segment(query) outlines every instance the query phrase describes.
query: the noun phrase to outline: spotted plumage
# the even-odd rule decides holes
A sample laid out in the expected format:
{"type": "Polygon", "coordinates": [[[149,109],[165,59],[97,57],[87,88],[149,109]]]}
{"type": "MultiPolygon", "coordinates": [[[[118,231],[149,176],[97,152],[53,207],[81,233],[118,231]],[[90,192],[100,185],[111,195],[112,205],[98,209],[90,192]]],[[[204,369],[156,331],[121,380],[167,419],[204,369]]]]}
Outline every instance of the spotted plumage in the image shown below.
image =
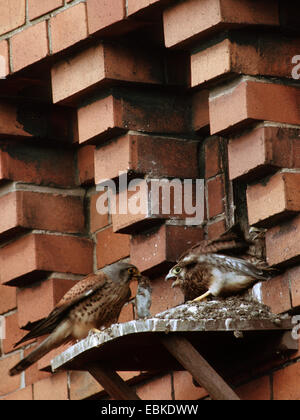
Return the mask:
{"type": "Polygon", "coordinates": [[[88,335],[90,329],[99,329],[103,327],[107,327],[117,321],[122,308],[126,302],[130,299],[131,294],[130,285],[131,280],[135,279],[139,280],[141,276],[137,268],[130,264],[121,262],[105,268],[98,274],[91,274],[72,287],[63,297],[46,319],[43,320],[21,340],[14,346],[16,346],[31,339],[50,334],[36,349],[22,360],[10,370],[10,375],[15,375],[26,369],[50,351],[64,343],[76,339],[81,339],[88,335]]]}

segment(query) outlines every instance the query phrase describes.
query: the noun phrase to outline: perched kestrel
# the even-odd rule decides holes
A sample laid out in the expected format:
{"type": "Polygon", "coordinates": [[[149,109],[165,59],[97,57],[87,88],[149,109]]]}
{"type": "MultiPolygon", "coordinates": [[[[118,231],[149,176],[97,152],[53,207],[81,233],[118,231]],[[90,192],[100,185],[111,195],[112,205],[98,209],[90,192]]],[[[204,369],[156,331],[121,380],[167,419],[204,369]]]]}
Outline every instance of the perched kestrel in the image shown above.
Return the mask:
{"type": "Polygon", "coordinates": [[[237,232],[230,231],[223,234],[220,238],[213,240],[205,240],[192,247],[179,258],[178,263],[169,272],[165,279],[173,279],[172,287],[180,287],[184,294],[185,301],[189,300],[200,301],[211,295],[215,296],[230,295],[237,293],[249,287],[256,282],[266,280],[270,277],[266,273],[270,270],[264,260],[256,256],[251,249],[257,239],[261,240],[262,233],[255,231],[250,232],[249,240],[243,240],[237,232]]]}
{"type": "Polygon", "coordinates": [[[91,274],[80,281],[68,291],[52,311],[47,318],[43,320],[15,345],[16,346],[31,339],[50,334],[37,348],[12,368],[9,372],[11,376],[18,374],[33,364],[51,350],[69,341],[81,339],[87,336],[90,330],[106,327],[117,321],[122,308],[127,301],[131,298],[130,281],[134,279],[140,280],[141,276],[137,268],[131,264],[120,262],[105,268],[98,274],[91,274]]]}

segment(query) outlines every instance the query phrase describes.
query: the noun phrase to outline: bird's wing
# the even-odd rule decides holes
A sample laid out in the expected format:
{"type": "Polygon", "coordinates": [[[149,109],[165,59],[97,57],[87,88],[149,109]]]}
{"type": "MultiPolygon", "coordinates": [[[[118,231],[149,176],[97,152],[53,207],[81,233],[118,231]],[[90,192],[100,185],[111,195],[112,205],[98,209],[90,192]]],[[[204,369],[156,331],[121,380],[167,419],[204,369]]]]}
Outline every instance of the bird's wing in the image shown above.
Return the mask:
{"type": "Polygon", "coordinates": [[[13,346],[15,347],[26,341],[51,333],[74,306],[93,294],[104,286],[108,279],[104,272],[99,274],[91,274],[77,283],[65,294],[48,316],[48,317],[39,322],[33,329],[18,342],[13,346]]]}
{"type": "MultiPolygon", "coordinates": [[[[207,262],[212,263],[212,262],[216,264],[220,267],[223,267],[228,270],[231,270],[239,274],[250,276],[259,280],[267,280],[269,277],[264,270],[260,269],[248,261],[242,259],[220,254],[212,254],[207,256],[207,262]]],[[[202,259],[206,258],[204,255],[202,259]]],[[[200,261],[203,262],[205,261],[200,261]]]]}

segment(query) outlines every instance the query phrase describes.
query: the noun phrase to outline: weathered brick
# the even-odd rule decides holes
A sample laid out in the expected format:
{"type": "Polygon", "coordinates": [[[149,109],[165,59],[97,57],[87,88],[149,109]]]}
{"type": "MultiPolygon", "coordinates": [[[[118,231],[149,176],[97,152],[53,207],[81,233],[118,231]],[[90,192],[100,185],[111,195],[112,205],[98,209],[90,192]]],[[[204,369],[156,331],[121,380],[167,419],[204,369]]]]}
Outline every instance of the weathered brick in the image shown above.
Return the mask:
{"type": "Polygon", "coordinates": [[[166,94],[154,91],[143,91],[118,89],[118,91],[113,91],[113,94],[97,100],[78,109],[78,139],[79,143],[91,142],[98,143],[103,140],[107,140],[117,135],[129,130],[169,134],[183,134],[191,131],[190,118],[190,108],[187,102],[184,98],[171,94],[166,94]]]}
{"type": "Polygon", "coordinates": [[[300,267],[294,267],[289,270],[288,269],[288,273],[290,284],[291,293],[292,307],[295,308],[299,306],[300,306],[300,267]]]}
{"type": "Polygon", "coordinates": [[[233,0],[205,0],[200,2],[197,0],[188,0],[188,1],[176,3],[165,10],[163,15],[165,39],[165,45],[168,47],[185,47],[190,45],[195,41],[219,31],[226,29],[258,24],[263,25],[279,25],[278,6],[278,1],[266,0],[256,2],[254,8],[252,0],[242,0],[238,4],[233,0]],[[188,22],[188,24],[183,24],[183,22],[188,22]]]}
{"type": "Polygon", "coordinates": [[[24,401],[33,400],[33,397],[32,386],[30,385],[23,388],[21,389],[13,392],[4,397],[3,400],[20,401],[24,401]]]}
{"type": "Polygon", "coordinates": [[[25,191],[16,191],[5,195],[0,198],[0,237],[6,237],[16,232],[31,228],[73,233],[84,232],[85,228],[83,201],[83,197],[78,197],[55,194],[49,194],[37,192],[25,191]]]}
{"type": "Polygon", "coordinates": [[[1,263],[0,270],[0,275],[1,283],[4,284],[23,286],[34,280],[41,278],[41,273],[54,271],[66,273],[83,274],[88,274],[93,271],[92,262],[92,243],[87,239],[77,237],[69,236],[38,234],[30,234],[15,241],[1,248],[0,253],[0,259],[1,263]]]}
{"type": "Polygon", "coordinates": [[[269,306],[273,313],[280,313],[285,312],[291,309],[291,304],[289,288],[289,282],[288,273],[285,273],[270,280],[262,283],[261,288],[262,297],[262,301],[265,305],[269,306]]]}
{"type": "Polygon", "coordinates": [[[135,15],[137,14],[143,16],[148,15],[152,16],[153,12],[160,12],[163,8],[172,3],[172,0],[128,0],[127,5],[127,16],[135,15]]]}
{"type": "Polygon", "coordinates": [[[66,187],[75,185],[75,176],[74,157],[73,152],[68,150],[51,148],[47,147],[43,148],[20,144],[9,143],[0,145],[0,181],[6,180],[54,186],[66,187]]]}
{"type": "Polygon", "coordinates": [[[28,66],[39,61],[44,58],[49,54],[48,44],[47,25],[46,20],[29,27],[18,33],[11,38],[11,47],[12,63],[13,71],[15,72],[28,66]]]}
{"type": "Polygon", "coordinates": [[[25,333],[25,332],[20,329],[19,330],[18,321],[18,316],[17,312],[12,313],[14,314],[10,314],[6,316],[5,317],[5,338],[2,342],[2,348],[4,353],[8,353],[14,350],[14,344],[24,337],[25,333]]]}
{"type": "Polygon", "coordinates": [[[26,18],[25,13],[26,15],[25,8],[25,0],[0,0],[0,35],[11,31],[25,24],[26,18]]]}
{"type": "Polygon", "coordinates": [[[221,76],[225,76],[231,74],[266,75],[279,77],[292,78],[291,67],[291,57],[297,55],[299,51],[298,40],[286,40],[281,37],[277,38],[274,34],[270,35],[264,34],[254,38],[244,39],[239,33],[239,37],[236,41],[235,37],[229,36],[233,39],[226,39],[209,48],[191,55],[191,86],[195,87],[221,76]],[[277,59],[280,55],[280,60],[277,59]]]}
{"type": "Polygon", "coordinates": [[[33,384],[33,392],[35,400],[68,400],[68,381],[67,372],[62,372],[51,376],[50,377],[37,382],[33,384]]]}
{"type": "Polygon", "coordinates": [[[199,131],[205,129],[209,130],[209,123],[210,125],[209,116],[209,90],[201,90],[196,92],[192,96],[192,126],[194,131],[199,131]]]}
{"type": "Polygon", "coordinates": [[[249,181],[255,180],[274,172],[278,168],[295,168],[299,167],[300,150],[299,130],[291,128],[286,128],[278,126],[261,126],[230,140],[228,146],[229,174],[230,179],[242,178],[242,180],[249,181]]]}
{"type": "Polygon", "coordinates": [[[208,235],[209,239],[215,239],[220,237],[226,230],[226,223],[225,219],[223,219],[207,225],[207,227],[208,235]]]}
{"type": "Polygon", "coordinates": [[[9,64],[9,53],[8,44],[7,40],[4,40],[0,42],[0,79],[3,78],[4,78],[8,75],[10,71],[9,64]]]}
{"type": "MultiPolygon", "coordinates": [[[[106,192],[99,192],[92,195],[91,194],[90,201],[90,206],[89,204],[90,210],[90,231],[93,233],[105,227],[109,224],[109,217],[108,212],[104,214],[100,214],[97,210],[97,201],[102,194],[106,194],[106,192]]],[[[106,208],[108,205],[107,200],[104,204],[106,208]]]]}
{"type": "Polygon", "coordinates": [[[8,374],[9,369],[13,367],[16,363],[18,363],[20,359],[20,354],[18,353],[13,354],[13,355],[0,359],[0,396],[7,394],[16,390],[20,387],[21,383],[20,382],[20,377],[19,375],[12,377],[11,378],[8,374]]]}
{"type": "Polygon", "coordinates": [[[225,210],[225,190],[224,179],[223,175],[219,175],[213,179],[207,181],[208,208],[208,217],[211,218],[218,215],[223,213],[225,210]]]}
{"type": "Polygon", "coordinates": [[[106,179],[113,179],[118,177],[121,172],[140,174],[148,174],[153,177],[174,177],[190,179],[197,178],[198,173],[197,142],[156,136],[128,133],[102,146],[95,151],[95,180],[96,184],[106,179]],[[188,160],[190,165],[185,165],[188,160]]]}
{"type": "Polygon", "coordinates": [[[297,216],[292,219],[288,221],[284,222],[277,226],[271,228],[267,231],[266,236],[266,248],[267,260],[269,265],[285,265],[288,263],[292,263],[300,260],[300,217],[297,216]]]}
{"type": "Polygon", "coordinates": [[[51,39],[52,53],[56,53],[65,49],[75,44],[84,39],[88,36],[87,24],[86,7],[85,3],[80,3],[56,15],[50,19],[51,33],[51,39]]]}
{"type": "Polygon", "coordinates": [[[92,146],[84,146],[78,149],[77,154],[78,179],[79,185],[86,184],[94,184],[95,173],[94,162],[94,158],[95,146],[91,145],[92,146]]]}
{"type": "Polygon", "coordinates": [[[92,89],[108,86],[120,81],[153,84],[164,84],[164,64],[160,55],[136,48],[129,48],[122,45],[108,44],[99,43],[99,44],[88,48],[72,56],[57,62],[51,69],[53,103],[57,102],[70,104],[77,103],[79,98],[92,89]]]}
{"type": "Polygon", "coordinates": [[[290,216],[300,211],[300,191],[299,187],[300,183],[300,173],[280,172],[269,178],[262,180],[258,183],[248,186],[247,191],[247,202],[248,208],[249,224],[264,227],[269,227],[281,220],[285,220],[290,216]]]}
{"type": "Polygon", "coordinates": [[[52,311],[54,307],[68,290],[75,285],[76,281],[68,279],[50,278],[34,285],[31,287],[26,287],[19,290],[17,295],[18,309],[18,324],[21,328],[26,327],[28,323],[32,323],[40,320],[48,316],[48,314],[52,311]]]}
{"type": "Polygon", "coordinates": [[[130,253],[130,237],[127,235],[125,235],[114,233],[112,227],[108,227],[97,233],[96,237],[97,239],[96,251],[97,257],[97,268],[99,269],[105,266],[113,263],[124,258],[128,257],[130,253]]]}
{"type": "Polygon", "coordinates": [[[16,295],[16,290],[17,289],[8,287],[9,286],[0,285],[0,314],[3,314],[16,308],[17,304],[16,295]]]}
{"type": "Polygon", "coordinates": [[[210,97],[210,111],[211,133],[214,134],[232,130],[255,121],[265,120],[291,124],[299,124],[300,120],[299,111],[297,106],[298,88],[293,86],[287,86],[278,84],[255,81],[242,78],[240,81],[229,89],[219,90],[215,91],[210,97]]]}
{"type": "Polygon", "coordinates": [[[300,390],[298,385],[300,377],[300,363],[298,362],[279,370],[273,373],[273,396],[274,400],[300,400],[300,390]]]}
{"type": "Polygon", "coordinates": [[[62,0],[48,0],[47,2],[39,0],[28,0],[28,15],[30,20],[32,20],[50,12],[64,5],[64,1],[62,0]]]}
{"type": "Polygon", "coordinates": [[[205,179],[210,178],[223,172],[224,168],[223,167],[223,149],[222,139],[215,136],[208,139],[205,144],[205,179]]]}
{"type": "Polygon", "coordinates": [[[153,271],[159,271],[161,272],[165,270],[176,261],[179,256],[190,247],[199,241],[203,239],[203,231],[201,228],[193,227],[170,225],[163,225],[150,231],[133,236],[131,240],[131,262],[137,266],[138,266],[141,271],[149,274],[153,271]]]}

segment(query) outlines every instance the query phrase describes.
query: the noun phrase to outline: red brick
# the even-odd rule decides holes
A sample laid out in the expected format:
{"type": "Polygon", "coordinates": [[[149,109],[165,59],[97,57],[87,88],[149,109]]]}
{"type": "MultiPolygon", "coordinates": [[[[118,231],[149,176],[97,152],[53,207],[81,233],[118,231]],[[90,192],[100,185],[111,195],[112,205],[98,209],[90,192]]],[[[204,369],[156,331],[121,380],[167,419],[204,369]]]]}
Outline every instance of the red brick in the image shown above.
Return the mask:
{"type": "Polygon", "coordinates": [[[10,71],[9,66],[9,55],[8,42],[5,40],[4,40],[0,42],[0,79],[3,78],[4,78],[8,75],[10,71]]]}
{"type": "Polygon", "coordinates": [[[102,140],[107,140],[125,131],[129,130],[169,134],[182,134],[191,130],[190,123],[190,108],[183,98],[169,94],[145,91],[136,91],[132,89],[129,91],[119,89],[111,95],[82,107],[78,109],[78,139],[79,143],[91,142],[98,143],[102,140]]]}
{"type": "Polygon", "coordinates": [[[15,72],[34,63],[39,61],[47,56],[49,52],[48,45],[47,24],[45,20],[35,25],[25,29],[11,38],[11,45],[12,63],[13,71],[15,72]]]}
{"type": "Polygon", "coordinates": [[[0,0],[0,35],[11,31],[25,24],[26,17],[25,14],[25,0],[0,0]]]}
{"type": "Polygon", "coordinates": [[[261,1],[254,6],[251,0],[241,0],[238,5],[234,0],[205,0],[200,2],[197,0],[189,0],[171,6],[165,10],[163,17],[164,22],[165,44],[168,47],[183,47],[190,44],[195,41],[211,34],[231,27],[235,28],[240,26],[261,24],[259,25],[279,25],[278,6],[278,1],[265,0],[261,1]],[[182,22],[188,22],[188,24],[182,24],[182,22]]]}
{"type": "Polygon", "coordinates": [[[148,51],[135,48],[128,48],[122,45],[113,45],[100,43],[91,47],[55,64],[51,70],[53,102],[67,103],[68,104],[76,103],[81,96],[92,89],[104,87],[119,81],[153,84],[162,84],[164,81],[164,68],[162,60],[159,55],[153,53],[149,55],[148,51]]]}
{"type": "Polygon", "coordinates": [[[164,275],[154,279],[151,279],[152,295],[152,304],[150,310],[151,315],[153,316],[161,312],[176,306],[184,302],[184,298],[183,294],[179,288],[171,288],[171,283],[164,280],[166,279],[164,275]]]}
{"type": "Polygon", "coordinates": [[[225,196],[224,181],[223,176],[218,176],[211,180],[207,181],[208,206],[208,214],[209,218],[216,216],[223,213],[225,209],[224,204],[225,196]]]}
{"type": "Polygon", "coordinates": [[[144,384],[138,386],[136,390],[137,395],[143,400],[149,400],[153,401],[158,400],[172,400],[171,376],[169,373],[164,376],[159,378],[153,379],[149,381],[144,384]]]}
{"type": "Polygon", "coordinates": [[[296,307],[300,306],[300,267],[295,267],[289,270],[289,276],[291,291],[292,307],[296,307]]]}
{"type": "Polygon", "coordinates": [[[88,274],[93,271],[92,262],[92,244],[90,240],[71,236],[34,234],[30,234],[15,241],[1,248],[0,252],[1,270],[0,268],[1,283],[8,283],[11,285],[23,285],[41,276],[41,272],[50,272],[54,271],[66,273],[83,274],[88,274]]]}
{"type": "Polygon", "coordinates": [[[56,194],[46,194],[38,192],[22,191],[17,191],[8,194],[0,198],[0,234],[4,237],[18,230],[28,229],[32,228],[73,233],[84,232],[85,226],[83,207],[83,199],[80,197],[69,196],[56,194]]]}
{"type": "Polygon", "coordinates": [[[18,363],[20,359],[20,354],[18,353],[13,354],[13,355],[3,358],[0,359],[0,396],[7,394],[16,390],[20,387],[20,377],[19,375],[12,377],[11,378],[8,374],[9,369],[13,367],[16,363],[18,363]]]}
{"type": "Polygon", "coordinates": [[[17,304],[16,295],[16,290],[15,288],[7,287],[9,286],[0,285],[0,314],[3,314],[16,308],[17,304]]]}
{"type": "Polygon", "coordinates": [[[248,208],[249,224],[264,227],[269,227],[281,220],[286,220],[288,216],[294,215],[296,213],[300,211],[300,191],[299,187],[300,183],[300,173],[281,172],[276,174],[270,178],[264,179],[259,183],[248,186],[247,191],[247,202],[248,208]]]}
{"type": "Polygon", "coordinates": [[[168,268],[170,264],[176,262],[177,258],[187,249],[199,241],[203,239],[203,232],[201,228],[193,227],[170,225],[164,225],[146,233],[135,235],[131,240],[131,262],[137,266],[143,272],[147,272],[159,269],[160,271],[168,268]]]}
{"type": "Polygon", "coordinates": [[[273,373],[273,392],[274,400],[300,400],[300,390],[299,386],[300,376],[300,363],[298,362],[284,368],[273,373]]]}
{"type": "Polygon", "coordinates": [[[94,156],[95,146],[84,146],[80,148],[79,147],[77,154],[78,177],[78,181],[80,185],[85,184],[94,184],[95,171],[94,164],[94,156]]]}
{"type": "Polygon", "coordinates": [[[300,260],[300,217],[298,216],[286,222],[283,222],[278,226],[273,227],[267,231],[266,236],[266,248],[267,260],[269,265],[280,265],[289,263],[294,262],[300,260]]]}
{"type": "Polygon", "coordinates": [[[299,132],[297,129],[266,126],[262,126],[248,132],[230,140],[228,146],[229,173],[230,179],[240,178],[247,181],[250,181],[271,173],[278,168],[289,168],[298,167],[298,159],[300,155],[298,151],[299,137],[299,132]]]}
{"type": "Polygon", "coordinates": [[[54,186],[66,187],[75,185],[75,178],[74,157],[72,152],[61,149],[57,150],[52,148],[39,148],[27,145],[16,145],[12,143],[5,145],[1,145],[0,150],[0,180],[6,180],[54,186]]]}
{"type": "Polygon", "coordinates": [[[205,144],[205,177],[210,178],[223,172],[223,156],[222,139],[218,137],[214,136],[208,140],[205,144]]]}
{"type": "Polygon", "coordinates": [[[30,20],[32,20],[43,15],[48,13],[64,5],[64,1],[62,0],[47,0],[47,2],[42,0],[29,0],[28,3],[28,15],[30,20]]]}
{"type": "Polygon", "coordinates": [[[99,382],[94,379],[88,372],[72,371],[70,374],[70,400],[82,400],[96,395],[104,391],[104,389],[99,382]]]}
{"type": "Polygon", "coordinates": [[[130,133],[115,139],[95,150],[95,180],[96,184],[106,179],[113,179],[118,177],[120,172],[134,173],[139,174],[148,174],[154,177],[174,177],[190,179],[197,178],[198,172],[198,161],[197,154],[198,142],[161,137],[136,134],[130,133]],[[189,165],[185,165],[188,160],[189,165]]]}
{"type": "Polygon", "coordinates": [[[209,128],[210,121],[209,120],[209,90],[200,90],[202,91],[195,92],[192,97],[192,126],[194,131],[199,131],[205,128],[209,128]]]}
{"type": "MultiPolygon", "coordinates": [[[[169,181],[156,183],[151,183],[143,179],[135,179],[134,185],[129,185],[128,189],[122,191],[115,195],[111,195],[111,202],[110,207],[112,214],[113,232],[132,234],[161,222],[163,218],[172,220],[181,219],[192,218],[196,217],[196,213],[191,214],[187,214],[185,210],[185,198],[190,192],[186,190],[182,183],[178,183],[178,179],[172,180],[169,185],[169,181]],[[117,208],[113,209],[113,199],[117,208]],[[173,182],[173,188],[169,187],[173,182]],[[124,203],[126,207],[123,209],[124,203]]],[[[190,210],[196,209],[196,188],[194,187],[190,197],[192,201],[193,208],[190,210]]],[[[202,206],[205,206],[203,201],[202,206]]],[[[201,203],[198,203],[199,208],[201,203]]]]}
{"type": "Polygon", "coordinates": [[[262,283],[261,287],[262,299],[263,303],[269,307],[273,313],[280,313],[285,312],[291,309],[291,304],[289,288],[289,282],[288,273],[286,273],[270,280],[262,283]]]}
{"type": "Polygon", "coordinates": [[[113,263],[124,258],[128,257],[130,253],[130,237],[127,235],[118,234],[113,232],[112,227],[109,227],[97,233],[96,237],[97,241],[96,251],[97,255],[97,268],[99,269],[105,266],[113,263]]]}
{"type": "Polygon", "coordinates": [[[13,392],[4,397],[3,400],[24,401],[33,400],[33,398],[32,385],[28,386],[19,390],[13,392]]]}
{"type": "Polygon", "coordinates": [[[134,15],[137,13],[140,14],[144,15],[148,13],[153,13],[153,11],[159,11],[167,5],[173,2],[172,0],[128,0],[127,5],[127,16],[134,15]]]}
{"type": "Polygon", "coordinates": [[[243,400],[253,401],[260,400],[266,401],[271,400],[271,382],[269,376],[264,376],[259,378],[241,386],[240,386],[235,390],[238,396],[243,400]]]}
{"type": "Polygon", "coordinates": [[[24,139],[31,138],[46,139],[70,143],[71,135],[70,125],[68,120],[70,117],[70,111],[65,108],[60,108],[38,103],[25,103],[21,101],[18,103],[9,102],[5,100],[0,100],[0,113],[1,117],[0,130],[0,136],[5,139],[10,136],[24,138],[24,139]]]}
{"type": "Polygon", "coordinates": [[[25,327],[28,323],[32,323],[40,320],[46,317],[52,311],[54,307],[68,290],[76,284],[75,280],[54,278],[50,278],[30,287],[23,288],[19,290],[17,295],[18,309],[18,323],[21,328],[25,327]]]}
{"type": "Polygon", "coordinates": [[[209,239],[215,239],[220,237],[226,230],[226,223],[225,218],[224,220],[220,220],[211,224],[209,224],[207,225],[208,235],[209,239]]]}
{"type": "Polygon", "coordinates": [[[51,30],[51,37],[52,53],[56,53],[65,49],[75,44],[84,39],[88,36],[87,27],[86,5],[84,3],[80,3],[62,12],[51,18],[50,22],[51,30]]]}
{"type": "MultiPolygon", "coordinates": [[[[26,386],[32,385],[34,383],[50,376],[51,374],[48,372],[44,372],[38,369],[38,363],[34,363],[33,365],[28,368],[25,372],[25,382],[26,386]]],[[[24,357],[25,357],[33,351],[41,341],[40,339],[37,344],[30,346],[30,347],[23,350],[24,357]]]]}
{"type": "Polygon", "coordinates": [[[196,400],[204,398],[208,395],[205,389],[201,387],[196,387],[193,382],[193,379],[190,373],[186,371],[182,371],[178,372],[173,372],[174,396],[174,400],[196,400]]]}
{"type": "Polygon", "coordinates": [[[299,111],[297,105],[297,99],[299,92],[297,87],[249,80],[241,79],[238,84],[228,90],[219,91],[215,97],[216,91],[210,98],[210,110],[211,132],[213,134],[230,130],[257,120],[262,120],[275,121],[281,123],[296,124],[300,123],[299,111]]]}
{"type": "MultiPolygon", "coordinates": [[[[90,197],[90,231],[93,233],[105,227],[109,224],[109,217],[108,213],[104,214],[100,214],[97,210],[97,201],[102,194],[106,194],[106,192],[100,192],[95,194],[90,197]]],[[[107,202],[105,204],[107,207],[107,202]]]]}
{"type": "Polygon", "coordinates": [[[15,313],[5,316],[5,338],[2,342],[2,348],[4,353],[8,353],[14,350],[14,344],[24,337],[25,333],[25,332],[20,329],[19,330],[18,321],[18,315],[16,311],[15,313]]]}
{"type": "Polygon", "coordinates": [[[209,48],[191,55],[191,86],[195,87],[218,77],[233,74],[263,75],[267,75],[279,77],[292,78],[291,69],[291,58],[299,53],[299,43],[291,40],[287,41],[281,38],[278,38],[264,34],[258,37],[250,44],[244,41],[226,39],[219,43],[209,48]],[[277,60],[279,55],[282,60],[277,60]]]}
{"type": "Polygon", "coordinates": [[[34,400],[68,400],[68,381],[67,372],[63,372],[51,376],[51,377],[44,379],[33,384],[33,390],[34,400]]]}

